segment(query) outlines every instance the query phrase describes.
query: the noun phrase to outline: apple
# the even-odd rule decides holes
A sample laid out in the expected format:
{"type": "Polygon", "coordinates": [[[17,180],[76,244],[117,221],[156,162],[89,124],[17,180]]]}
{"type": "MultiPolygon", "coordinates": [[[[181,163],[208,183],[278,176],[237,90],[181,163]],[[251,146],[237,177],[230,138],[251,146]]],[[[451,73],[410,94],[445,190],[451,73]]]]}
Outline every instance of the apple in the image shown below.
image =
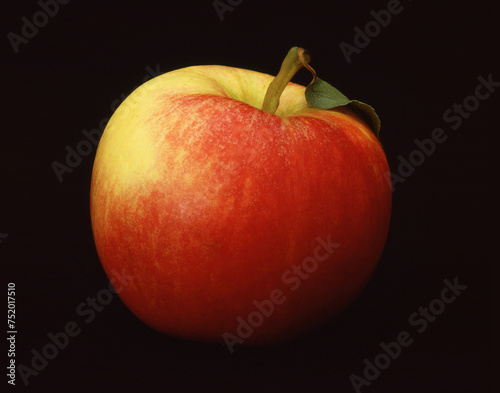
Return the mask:
{"type": "Polygon", "coordinates": [[[278,77],[249,70],[217,65],[188,67],[169,72],[148,81],[130,94],[114,113],[104,131],[96,153],[91,182],[91,219],[96,248],[105,271],[113,284],[118,273],[134,277],[118,292],[125,305],[144,323],[162,333],[187,339],[234,344],[259,344],[275,342],[293,337],[342,311],[353,301],[370,279],[382,254],[389,226],[392,194],[390,184],[384,176],[389,170],[383,149],[376,135],[359,114],[347,106],[325,109],[312,108],[305,99],[305,87],[289,81],[301,66],[310,67],[302,55],[300,65],[295,51],[295,64],[284,62],[278,77]]]}

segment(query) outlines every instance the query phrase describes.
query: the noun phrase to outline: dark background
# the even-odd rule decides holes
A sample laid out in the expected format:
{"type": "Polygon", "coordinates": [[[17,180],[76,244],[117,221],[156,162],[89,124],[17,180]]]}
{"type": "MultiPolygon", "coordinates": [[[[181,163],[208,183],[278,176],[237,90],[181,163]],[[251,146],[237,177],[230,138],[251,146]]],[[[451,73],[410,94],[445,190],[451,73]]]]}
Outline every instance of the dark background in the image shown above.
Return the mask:
{"type": "MultiPolygon", "coordinates": [[[[310,1],[303,3],[286,1],[258,2],[244,0],[220,20],[211,1],[164,2],[156,1],[107,2],[74,0],[63,6],[16,55],[6,35],[10,32],[20,34],[24,15],[30,20],[41,7],[34,1],[18,1],[1,10],[1,148],[0,251],[3,287],[15,281],[17,292],[16,362],[31,367],[32,349],[41,350],[49,341],[47,334],[60,332],[68,321],[76,321],[82,330],[25,388],[18,374],[15,389],[2,380],[2,391],[62,392],[97,391],[204,392],[354,392],[349,375],[363,376],[364,358],[372,361],[380,351],[379,343],[393,341],[401,331],[409,331],[414,340],[364,392],[487,392],[490,378],[490,313],[492,221],[492,182],[497,179],[492,139],[499,130],[493,116],[499,103],[500,91],[495,92],[454,131],[443,119],[444,112],[474,93],[480,75],[500,81],[500,69],[494,59],[498,48],[498,31],[492,7],[481,1],[400,1],[404,9],[348,64],[338,45],[343,41],[352,45],[356,26],[363,28],[372,18],[369,11],[385,9],[388,2],[310,1]],[[232,356],[224,346],[182,341],[156,333],[134,317],[117,297],[87,325],[76,313],[77,306],[109,284],[95,252],[89,217],[89,187],[95,150],[59,182],[51,166],[54,161],[65,162],[66,144],[74,148],[83,138],[82,129],[93,129],[112,114],[111,103],[141,84],[148,66],[166,72],[189,65],[220,64],[276,74],[288,49],[296,44],[310,50],[317,74],[351,97],[373,104],[382,120],[381,140],[393,173],[397,173],[400,155],[406,159],[415,148],[414,139],[429,138],[433,129],[440,126],[449,137],[405,182],[396,184],[393,200],[393,215],[386,247],[373,279],[355,303],[339,317],[292,342],[265,348],[238,348],[232,356]],[[454,280],[468,287],[422,334],[409,324],[409,315],[441,295],[444,279],[454,280]]],[[[306,85],[311,76],[304,70],[293,80],[306,85]]],[[[2,356],[4,368],[8,360],[5,352],[2,356]]]]}

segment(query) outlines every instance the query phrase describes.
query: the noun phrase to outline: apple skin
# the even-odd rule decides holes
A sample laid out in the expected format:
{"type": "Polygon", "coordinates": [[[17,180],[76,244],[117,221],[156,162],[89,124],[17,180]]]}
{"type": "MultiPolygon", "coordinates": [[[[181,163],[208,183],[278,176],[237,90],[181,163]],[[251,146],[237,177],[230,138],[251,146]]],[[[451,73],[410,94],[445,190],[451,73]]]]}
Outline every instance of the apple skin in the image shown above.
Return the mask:
{"type": "Polygon", "coordinates": [[[271,114],[259,109],[272,76],[248,70],[221,66],[193,66],[163,74],[141,85],[123,102],[110,119],[98,146],[91,181],[91,219],[96,248],[102,264],[112,284],[118,271],[134,278],[119,290],[119,297],[139,319],[156,330],[170,335],[202,341],[223,342],[223,333],[237,334],[238,316],[245,320],[256,308],[254,302],[269,299],[272,291],[281,290],[285,299],[245,340],[244,344],[270,343],[293,337],[341,311],[353,301],[369,280],[382,254],[390,222],[392,192],[389,182],[384,176],[389,170],[384,151],[376,136],[363,121],[348,109],[321,110],[309,107],[304,98],[305,87],[290,82],[282,95],[277,113],[271,114]],[[305,258],[313,257],[319,238],[340,244],[312,273],[296,270],[305,258]]]}

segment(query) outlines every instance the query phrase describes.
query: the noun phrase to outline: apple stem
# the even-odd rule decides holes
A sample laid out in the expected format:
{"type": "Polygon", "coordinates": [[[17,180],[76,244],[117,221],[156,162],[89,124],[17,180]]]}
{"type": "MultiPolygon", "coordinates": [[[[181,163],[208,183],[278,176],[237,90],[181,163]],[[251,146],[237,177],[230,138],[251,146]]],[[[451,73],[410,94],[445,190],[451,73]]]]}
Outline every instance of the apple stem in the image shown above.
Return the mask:
{"type": "Polygon", "coordinates": [[[269,85],[263,101],[262,110],[274,114],[279,106],[280,97],[287,85],[299,70],[304,67],[310,71],[313,75],[313,79],[312,84],[316,79],[316,73],[309,64],[311,59],[309,54],[305,49],[297,47],[292,47],[289,51],[285,58],[277,75],[269,85]]]}

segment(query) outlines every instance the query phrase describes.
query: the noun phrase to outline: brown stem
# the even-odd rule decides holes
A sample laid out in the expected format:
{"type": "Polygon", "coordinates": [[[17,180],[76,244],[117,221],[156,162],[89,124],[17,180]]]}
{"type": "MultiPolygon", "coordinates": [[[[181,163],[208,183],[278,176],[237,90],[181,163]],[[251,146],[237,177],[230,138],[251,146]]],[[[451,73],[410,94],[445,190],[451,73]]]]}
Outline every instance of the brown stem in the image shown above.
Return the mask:
{"type": "Polygon", "coordinates": [[[280,97],[287,85],[299,70],[304,67],[308,69],[313,75],[313,79],[312,84],[316,79],[316,73],[309,64],[311,59],[309,54],[305,49],[297,47],[292,47],[289,51],[282,64],[279,72],[268,87],[263,101],[262,110],[266,111],[272,114],[275,113],[279,105],[280,97]]]}

